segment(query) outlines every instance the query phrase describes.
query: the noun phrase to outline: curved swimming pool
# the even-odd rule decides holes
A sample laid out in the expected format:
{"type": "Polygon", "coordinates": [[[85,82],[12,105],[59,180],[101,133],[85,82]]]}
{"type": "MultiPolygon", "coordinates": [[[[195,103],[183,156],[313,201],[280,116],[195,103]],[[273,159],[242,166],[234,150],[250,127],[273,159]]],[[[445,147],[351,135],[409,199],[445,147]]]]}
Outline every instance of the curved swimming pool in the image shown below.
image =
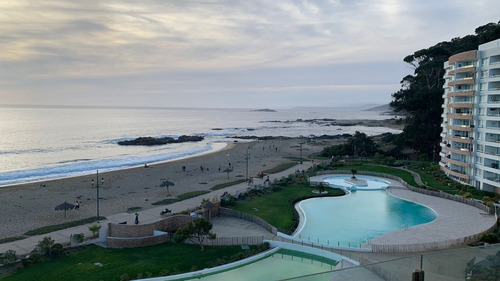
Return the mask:
{"type": "Polygon", "coordinates": [[[329,197],[309,199],[299,202],[296,206],[302,215],[301,225],[294,235],[299,238],[317,243],[345,247],[357,247],[375,238],[391,232],[432,221],[437,217],[436,213],[430,208],[389,195],[384,189],[373,190],[370,184],[374,183],[381,184],[384,180],[374,181],[375,178],[366,177],[368,184],[367,190],[360,189],[345,196],[339,197],[329,197]]]}
{"type": "MultiPolygon", "coordinates": [[[[279,250],[258,259],[236,266],[206,274],[195,275],[188,277],[174,279],[166,278],[163,280],[178,280],[176,281],[199,280],[208,281],[215,280],[217,281],[234,280],[257,281],[262,280],[281,280],[289,278],[333,270],[335,266],[338,262],[330,259],[307,253],[284,249],[279,250]]],[[[160,281],[162,278],[158,278],[160,281]]]]}

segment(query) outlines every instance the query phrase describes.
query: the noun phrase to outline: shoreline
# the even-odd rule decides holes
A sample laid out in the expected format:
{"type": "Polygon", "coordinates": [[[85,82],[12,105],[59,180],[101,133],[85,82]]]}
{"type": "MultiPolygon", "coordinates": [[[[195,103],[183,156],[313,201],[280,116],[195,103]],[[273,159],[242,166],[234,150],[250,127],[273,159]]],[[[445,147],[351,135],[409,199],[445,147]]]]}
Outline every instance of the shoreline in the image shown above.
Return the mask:
{"type": "MultiPolygon", "coordinates": [[[[207,151],[202,152],[171,159],[148,163],[143,163],[148,165],[148,166],[167,163],[185,159],[207,155],[226,149],[233,143],[230,142],[215,142],[212,144],[221,144],[222,147],[218,148],[213,148],[207,151]]],[[[3,185],[0,184],[0,189],[25,185],[32,184],[36,184],[59,180],[69,179],[73,178],[89,176],[95,174],[95,172],[90,173],[82,172],[83,174],[66,176],[51,178],[44,180],[39,180],[23,182],[3,185]]],[[[145,167],[142,165],[135,165],[127,167],[112,169],[114,168],[106,169],[97,169],[92,171],[98,171],[96,170],[102,171],[101,173],[113,172],[131,169],[141,168],[145,167]]]]}
{"type": "MultiPolygon", "coordinates": [[[[156,207],[150,203],[169,198],[173,198],[184,193],[202,190],[208,190],[218,184],[230,182],[245,178],[246,170],[246,153],[249,152],[248,164],[248,177],[254,177],[260,172],[291,161],[288,157],[299,157],[299,144],[303,139],[295,138],[245,142],[229,142],[219,150],[160,163],[148,164],[148,168],[140,167],[135,167],[99,173],[99,177],[104,177],[104,184],[100,185],[99,204],[101,217],[124,212],[131,208],[147,209],[156,207]],[[168,189],[171,195],[167,197],[167,189],[159,187],[162,180],[168,180],[176,184],[168,189]],[[233,169],[232,173],[224,173],[230,162],[233,169]],[[203,165],[204,171],[200,171],[203,165]],[[186,167],[184,172],[182,166],[186,167]]],[[[91,187],[91,179],[95,179],[95,174],[86,175],[31,183],[4,186],[0,187],[0,211],[3,215],[0,219],[0,238],[21,236],[27,231],[46,226],[92,217],[96,215],[96,189],[91,187]],[[80,202],[80,210],[69,210],[64,219],[64,212],[55,211],[54,207],[65,202],[74,204],[76,200],[80,202]]],[[[303,146],[303,156],[306,158],[321,151],[324,146],[342,143],[346,139],[334,139],[332,140],[319,140],[313,143],[308,143],[303,146]]]]}

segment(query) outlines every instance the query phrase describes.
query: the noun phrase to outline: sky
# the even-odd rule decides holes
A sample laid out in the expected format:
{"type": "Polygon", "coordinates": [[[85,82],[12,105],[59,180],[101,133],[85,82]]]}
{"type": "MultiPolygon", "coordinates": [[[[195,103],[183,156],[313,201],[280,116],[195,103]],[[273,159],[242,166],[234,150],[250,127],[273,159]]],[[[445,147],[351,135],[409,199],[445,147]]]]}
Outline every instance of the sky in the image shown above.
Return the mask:
{"type": "Polygon", "coordinates": [[[49,105],[247,108],[345,107],[387,104],[391,100],[391,94],[399,90],[401,78],[414,72],[402,59],[406,56],[442,41],[473,34],[476,27],[500,20],[500,1],[496,0],[363,0],[297,1],[275,0],[197,0],[120,1],[32,0],[0,0],[0,105],[49,105]]]}

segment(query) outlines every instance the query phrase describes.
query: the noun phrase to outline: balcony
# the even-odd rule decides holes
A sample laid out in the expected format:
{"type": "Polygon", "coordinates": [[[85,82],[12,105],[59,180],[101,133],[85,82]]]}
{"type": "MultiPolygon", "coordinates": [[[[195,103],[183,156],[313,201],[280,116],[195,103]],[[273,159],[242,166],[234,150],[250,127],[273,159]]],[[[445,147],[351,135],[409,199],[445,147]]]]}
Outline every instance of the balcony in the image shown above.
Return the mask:
{"type": "Polygon", "coordinates": [[[466,168],[470,168],[471,166],[471,164],[456,160],[450,159],[445,157],[441,159],[443,160],[442,161],[457,165],[458,166],[464,167],[466,168]]]}
{"type": "Polygon", "coordinates": [[[471,90],[465,90],[461,91],[455,91],[449,92],[447,96],[450,97],[467,96],[473,96],[475,95],[475,91],[471,90]]]}
{"type": "Polygon", "coordinates": [[[447,107],[450,108],[465,108],[470,109],[468,108],[473,108],[473,104],[471,103],[451,103],[447,104],[447,107]]]}
{"type": "Polygon", "coordinates": [[[446,114],[446,117],[450,119],[455,119],[472,120],[473,118],[473,116],[472,115],[467,113],[462,113],[464,114],[446,114]]]}
{"type": "Polygon", "coordinates": [[[475,84],[475,79],[472,77],[467,77],[465,78],[457,79],[448,83],[448,86],[463,85],[470,85],[475,84]]]}
{"type": "Polygon", "coordinates": [[[472,139],[468,137],[461,137],[453,136],[455,137],[447,136],[446,135],[445,140],[450,141],[457,142],[461,143],[472,144],[472,139]]]}
{"type": "Polygon", "coordinates": [[[444,151],[447,151],[456,154],[469,156],[472,155],[472,152],[465,148],[460,149],[456,149],[449,147],[445,146],[444,149],[444,151]]]}
{"type": "Polygon", "coordinates": [[[441,166],[441,170],[447,174],[452,175],[458,178],[462,179],[466,181],[468,181],[470,180],[470,176],[462,172],[457,171],[453,171],[450,169],[449,169],[446,167],[441,166]]]}
{"type": "Polygon", "coordinates": [[[464,131],[467,132],[472,132],[472,128],[468,125],[462,125],[458,126],[446,125],[446,129],[451,130],[461,131],[464,132],[464,131]]]}
{"type": "Polygon", "coordinates": [[[472,72],[476,72],[476,67],[473,65],[467,65],[453,70],[452,70],[447,74],[451,75],[454,75],[458,73],[465,73],[472,72]]]}

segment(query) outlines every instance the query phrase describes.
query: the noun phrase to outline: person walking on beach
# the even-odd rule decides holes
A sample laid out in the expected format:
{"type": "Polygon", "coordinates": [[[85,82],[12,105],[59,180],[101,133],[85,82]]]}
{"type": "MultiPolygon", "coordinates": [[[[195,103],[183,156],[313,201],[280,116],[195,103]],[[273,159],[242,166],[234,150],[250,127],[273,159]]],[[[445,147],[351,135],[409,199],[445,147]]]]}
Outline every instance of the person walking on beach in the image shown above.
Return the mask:
{"type": "Polygon", "coordinates": [[[138,220],[139,214],[137,213],[135,213],[135,221],[134,219],[136,226],[139,222],[139,218],[138,220]]]}
{"type": "Polygon", "coordinates": [[[77,208],[78,210],[80,206],[78,201],[77,199],[75,206],[75,211],[77,208]]]}

